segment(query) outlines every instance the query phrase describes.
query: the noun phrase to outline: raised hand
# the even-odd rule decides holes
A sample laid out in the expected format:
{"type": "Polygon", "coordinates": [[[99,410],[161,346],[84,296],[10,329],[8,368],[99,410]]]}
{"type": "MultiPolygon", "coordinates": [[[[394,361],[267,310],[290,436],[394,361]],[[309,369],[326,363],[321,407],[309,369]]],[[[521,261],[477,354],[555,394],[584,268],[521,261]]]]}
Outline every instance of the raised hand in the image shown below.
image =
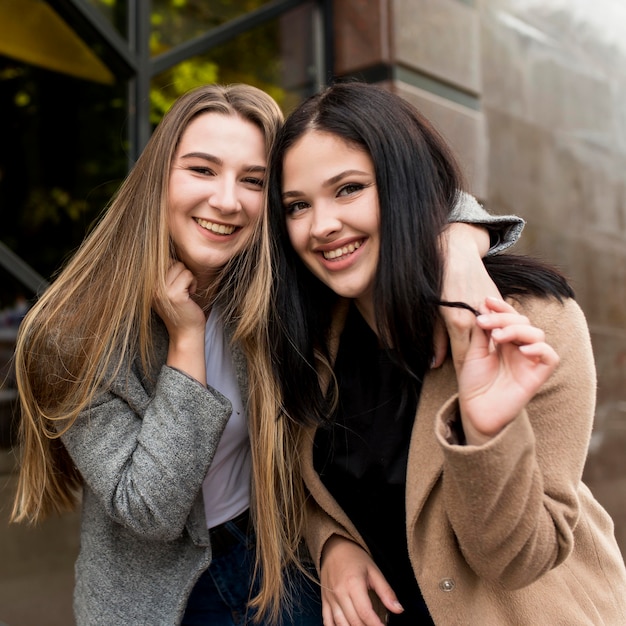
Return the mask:
{"type": "Polygon", "coordinates": [[[183,371],[197,380],[202,384],[206,386],[206,369],[204,353],[204,343],[206,319],[205,313],[197,302],[193,298],[196,287],[196,279],[190,270],[181,262],[175,262],[168,271],[166,279],[166,290],[162,298],[155,296],[153,304],[156,311],[166,325],[170,340],[168,352],[167,365],[183,371]]]}
{"type": "Polygon", "coordinates": [[[495,298],[486,298],[485,303],[485,313],[476,318],[476,329],[472,334],[468,350],[461,365],[457,370],[459,385],[459,401],[463,426],[467,443],[479,445],[486,442],[497,434],[520,413],[558,366],[559,358],[554,349],[545,342],[545,334],[505,301],[495,298]]]}

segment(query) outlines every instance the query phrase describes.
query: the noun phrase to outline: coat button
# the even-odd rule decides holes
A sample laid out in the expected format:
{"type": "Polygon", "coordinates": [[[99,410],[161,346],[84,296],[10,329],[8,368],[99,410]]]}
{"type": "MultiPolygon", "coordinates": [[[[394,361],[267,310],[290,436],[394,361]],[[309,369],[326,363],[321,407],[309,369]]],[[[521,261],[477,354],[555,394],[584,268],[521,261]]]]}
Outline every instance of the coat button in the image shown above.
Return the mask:
{"type": "Polygon", "coordinates": [[[439,587],[442,591],[446,592],[450,592],[453,591],[456,585],[454,580],[450,578],[443,578],[439,583],[439,587]]]}

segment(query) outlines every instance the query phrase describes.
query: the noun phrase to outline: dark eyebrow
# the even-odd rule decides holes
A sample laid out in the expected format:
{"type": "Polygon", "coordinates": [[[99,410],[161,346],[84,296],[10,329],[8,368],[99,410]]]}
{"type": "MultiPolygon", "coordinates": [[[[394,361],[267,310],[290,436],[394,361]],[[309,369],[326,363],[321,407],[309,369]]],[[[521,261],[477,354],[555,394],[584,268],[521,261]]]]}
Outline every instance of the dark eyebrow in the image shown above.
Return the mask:
{"type": "Polygon", "coordinates": [[[342,180],[342,179],[353,175],[370,176],[371,173],[353,169],[344,171],[332,177],[323,183],[323,186],[326,187],[331,186],[342,180]]]}
{"type": "Polygon", "coordinates": [[[293,190],[295,191],[289,191],[282,193],[282,197],[285,199],[292,197],[298,197],[303,195],[303,193],[299,191],[293,190]]]}

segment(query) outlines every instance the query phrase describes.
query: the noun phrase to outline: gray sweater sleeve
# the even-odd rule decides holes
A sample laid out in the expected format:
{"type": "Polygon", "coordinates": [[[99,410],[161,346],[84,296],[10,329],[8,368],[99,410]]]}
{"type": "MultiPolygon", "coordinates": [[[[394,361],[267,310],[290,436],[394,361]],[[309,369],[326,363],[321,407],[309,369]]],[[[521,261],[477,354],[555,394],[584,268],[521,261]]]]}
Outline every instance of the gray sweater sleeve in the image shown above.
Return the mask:
{"type": "Polygon", "coordinates": [[[485,210],[472,195],[462,191],[459,196],[459,200],[450,213],[449,222],[460,222],[479,225],[484,227],[489,231],[492,243],[488,255],[494,254],[503,251],[516,243],[522,233],[525,223],[522,218],[512,215],[492,215],[485,210]]]}
{"type": "Polygon", "coordinates": [[[118,379],[110,390],[104,392],[89,409],[84,412],[61,438],[88,487],[110,518],[145,539],[172,541],[181,534],[207,472],[232,409],[229,400],[216,391],[205,387],[178,370],[163,365],[153,390],[146,389],[141,377],[132,372],[118,379]]]}

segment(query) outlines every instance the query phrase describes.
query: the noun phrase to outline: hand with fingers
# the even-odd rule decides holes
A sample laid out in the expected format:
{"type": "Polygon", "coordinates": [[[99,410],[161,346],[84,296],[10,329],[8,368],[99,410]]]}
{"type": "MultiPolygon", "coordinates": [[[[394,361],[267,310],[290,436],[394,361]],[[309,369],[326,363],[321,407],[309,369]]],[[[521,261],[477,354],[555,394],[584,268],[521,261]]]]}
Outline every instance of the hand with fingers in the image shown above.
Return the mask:
{"type": "Polygon", "coordinates": [[[552,347],[545,342],[545,334],[504,300],[488,297],[485,301],[484,313],[476,318],[476,329],[472,333],[469,347],[457,375],[459,384],[459,402],[463,427],[467,443],[479,445],[493,438],[520,413],[558,366],[559,357],[552,347]]]}
{"type": "Polygon", "coordinates": [[[199,305],[193,298],[196,288],[196,279],[191,271],[181,262],[176,262],[169,268],[166,279],[166,289],[164,294],[155,296],[153,303],[154,309],[164,322],[169,335],[169,344],[167,365],[185,372],[197,380],[202,384],[206,386],[206,369],[204,353],[204,343],[206,319],[205,313],[199,305]]]}
{"type": "Polygon", "coordinates": [[[387,609],[394,613],[401,613],[403,609],[395,594],[370,556],[358,544],[334,534],[325,544],[322,557],[321,574],[322,604],[323,622],[325,626],[383,626],[383,623],[375,611],[369,593],[370,589],[376,594],[387,609]]]}

